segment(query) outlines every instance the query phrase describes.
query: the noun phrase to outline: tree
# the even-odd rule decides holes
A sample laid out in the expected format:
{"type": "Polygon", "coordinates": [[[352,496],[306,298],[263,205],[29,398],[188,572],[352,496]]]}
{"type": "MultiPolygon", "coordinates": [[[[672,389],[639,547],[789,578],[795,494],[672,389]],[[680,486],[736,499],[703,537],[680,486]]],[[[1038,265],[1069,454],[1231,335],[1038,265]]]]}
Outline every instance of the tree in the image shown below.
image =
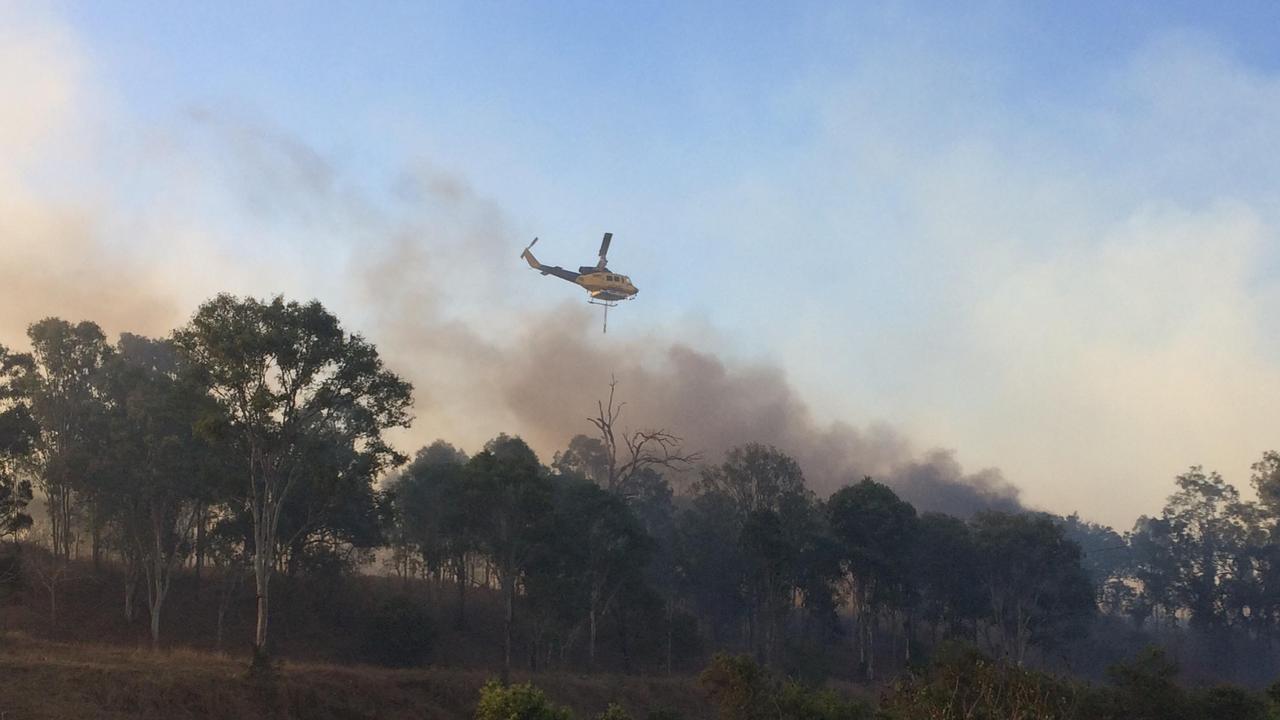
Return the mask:
{"type": "Polygon", "coordinates": [[[561,540],[562,557],[568,561],[567,569],[579,578],[584,589],[588,627],[588,660],[591,667],[595,667],[598,624],[601,616],[610,609],[619,590],[629,578],[639,576],[648,560],[651,547],[650,542],[634,515],[620,498],[592,484],[570,480],[563,485],[559,494],[557,530],[561,540]]]}
{"type": "Polygon", "coordinates": [[[1032,643],[1047,645],[1079,634],[1096,610],[1091,585],[1081,565],[1079,546],[1066,538],[1062,529],[1049,516],[1041,514],[1013,514],[995,511],[979,513],[972,521],[975,541],[981,559],[980,578],[990,600],[990,620],[998,635],[998,646],[1006,657],[1021,666],[1032,643]]]}
{"type": "Polygon", "coordinates": [[[555,454],[552,464],[552,469],[561,474],[581,477],[603,487],[610,487],[608,452],[603,441],[599,438],[580,434],[573,437],[564,451],[555,454]]]}
{"type": "Polygon", "coordinates": [[[1260,460],[1251,466],[1252,472],[1251,481],[1258,495],[1260,502],[1266,510],[1272,521],[1280,520],[1280,452],[1270,450],[1265,452],[1260,460]]]}
{"type": "Polygon", "coordinates": [[[471,458],[466,467],[466,492],[476,494],[475,506],[481,511],[477,518],[477,539],[496,567],[505,606],[503,628],[504,648],[503,681],[507,680],[510,674],[516,588],[544,538],[552,504],[552,486],[533,452],[523,440],[503,434],[488,442],[482,452],[471,458]]]}
{"type": "Polygon", "coordinates": [[[38,486],[46,498],[51,527],[52,552],[55,559],[69,560],[74,538],[73,523],[77,490],[86,490],[102,436],[103,403],[98,384],[100,371],[112,351],[100,328],[92,322],[81,322],[75,325],[57,318],[47,318],[28,327],[34,362],[22,383],[23,394],[40,429],[33,445],[33,463],[38,486]]]}
{"type": "Polygon", "coordinates": [[[465,624],[466,590],[469,582],[467,557],[476,545],[473,519],[479,510],[469,504],[476,496],[465,488],[464,468],[468,460],[466,454],[444,441],[438,440],[418,451],[413,462],[400,474],[389,482],[387,489],[392,517],[391,528],[405,545],[418,555],[427,573],[438,576],[447,563],[452,565],[458,596],[457,622],[460,626],[465,624]]]}
{"type": "Polygon", "coordinates": [[[703,494],[718,494],[729,500],[740,523],[744,523],[753,511],[769,509],[779,510],[788,498],[805,495],[809,492],[805,484],[803,473],[795,460],[774,447],[757,443],[749,443],[729,450],[722,464],[703,469],[696,490],[703,494]]]}
{"type": "Polygon", "coordinates": [[[1179,490],[1170,495],[1158,521],[1148,521],[1143,528],[1146,537],[1135,538],[1135,547],[1150,557],[1153,549],[1160,548],[1164,577],[1153,577],[1149,571],[1143,574],[1143,581],[1153,580],[1153,589],[1167,590],[1167,597],[1158,600],[1189,611],[1191,625],[1198,629],[1220,628],[1228,623],[1228,583],[1241,575],[1240,561],[1248,559],[1247,547],[1256,530],[1256,519],[1253,507],[1241,501],[1237,490],[1215,472],[1206,473],[1200,466],[1192,466],[1188,471],[1174,478],[1179,490]]]}
{"type": "Polygon", "coordinates": [[[874,680],[875,630],[880,612],[887,608],[905,608],[908,600],[912,541],[917,519],[914,507],[902,500],[886,485],[865,478],[860,483],[842,488],[832,495],[827,504],[830,527],[841,549],[844,568],[851,587],[857,622],[860,659],[867,680],[874,680]]]}
{"type": "Polygon", "coordinates": [[[685,453],[682,438],[664,429],[654,428],[620,432],[616,426],[626,402],[615,402],[616,380],[612,380],[607,401],[598,401],[598,415],[587,419],[596,427],[599,434],[599,445],[580,440],[576,449],[571,442],[570,455],[563,462],[580,467],[588,476],[603,473],[605,487],[611,491],[624,492],[636,475],[647,469],[667,468],[680,470],[690,468],[701,459],[700,453],[685,453]]]}
{"type": "Polygon", "coordinates": [[[103,371],[102,390],[109,403],[109,449],[105,450],[99,487],[99,508],[117,524],[127,547],[126,556],[134,559],[146,581],[152,646],[159,646],[162,608],[169,593],[173,572],[190,551],[192,531],[204,505],[212,498],[219,471],[215,461],[215,451],[196,432],[197,423],[217,411],[209,397],[183,370],[180,358],[172,344],[125,333],[103,371]]]}
{"type": "Polygon", "coordinates": [[[283,503],[279,526],[281,565],[289,576],[296,576],[300,571],[321,572],[340,572],[358,562],[362,555],[383,544],[380,499],[373,485],[385,462],[377,454],[365,452],[348,438],[346,427],[331,421],[320,421],[304,432],[299,455],[301,468],[297,471],[297,483],[283,503]]]}
{"type": "Polygon", "coordinates": [[[40,429],[31,414],[29,406],[20,400],[21,386],[24,376],[32,370],[33,361],[29,355],[11,353],[0,344],[0,538],[7,536],[17,539],[18,533],[30,527],[33,521],[26,509],[33,496],[31,482],[20,474],[28,462],[40,429]]]}
{"type": "Polygon", "coordinates": [[[747,607],[743,584],[747,571],[747,559],[739,543],[742,525],[729,498],[716,493],[705,493],[694,498],[690,506],[676,517],[674,550],[675,562],[675,583],[682,597],[691,601],[696,612],[710,627],[712,638],[722,641],[738,624],[747,607]]]}
{"type": "Polygon", "coordinates": [[[982,616],[986,601],[982,588],[975,580],[980,574],[980,560],[971,528],[961,519],[940,513],[923,513],[916,523],[910,562],[912,583],[923,619],[933,626],[935,645],[939,635],[951,638],[960,635],[963,623],[975,621],[982,616]]]}
{"type": "MultiPolygon", "coordinates": [[[[729,511],[734,545],[738,546],[743,574],[739,581],[745,591],[748,643],[766,664],[772,662],[780,642],[780,628],[783,618],[795,602],[788,602],[801,583],[805,548],[812,534],[814,499],[795,460],[772,446],[750,443],[730,450],[720,465],[704,469],[695,489],[704,497],[720,498],[723,507],[729,511]]],[[[715,508],[717,504],[706,504],[705,509],[715,508]]]]}
{"type": "Polygon", "coordinates": [[[408,426],[412,387],[384,367],[375,347],[358,335],[345,333],[337,319],[317,301],[302,304],[277,297],[267,302],[223,294],[203,304],[189,323],[175,334],[175,342],[199,373],[204,386],[220,405],[225,422],[212,430],[233,444],[243,458],[247,476],[238,498],[251,517],[254,574],[257,596],[257,618],[254,643],[256,667],[264,667],[267,652],[269,580],[275,563],[280,523],[287,498],[308,468],[302,454],[311,433],[336,431],[346,447],[363,458],[372,472],[402,459],[382,439],[386,428],[408,426]]]}

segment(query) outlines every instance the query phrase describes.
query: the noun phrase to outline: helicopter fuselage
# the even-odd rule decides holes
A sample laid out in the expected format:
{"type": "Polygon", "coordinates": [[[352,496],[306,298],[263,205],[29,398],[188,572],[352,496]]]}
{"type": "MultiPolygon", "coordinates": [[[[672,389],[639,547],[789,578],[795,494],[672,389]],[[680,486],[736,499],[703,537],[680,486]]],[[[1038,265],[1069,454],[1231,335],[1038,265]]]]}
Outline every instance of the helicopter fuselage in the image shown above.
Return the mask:
{"type": "Polygon", "coordinates": [[[572,281],[588,290],[594,300],[605,302],[614,302],[631,298],[639,291],[627,277],[610,271],[606,269],[580,274],[572,281]]]}

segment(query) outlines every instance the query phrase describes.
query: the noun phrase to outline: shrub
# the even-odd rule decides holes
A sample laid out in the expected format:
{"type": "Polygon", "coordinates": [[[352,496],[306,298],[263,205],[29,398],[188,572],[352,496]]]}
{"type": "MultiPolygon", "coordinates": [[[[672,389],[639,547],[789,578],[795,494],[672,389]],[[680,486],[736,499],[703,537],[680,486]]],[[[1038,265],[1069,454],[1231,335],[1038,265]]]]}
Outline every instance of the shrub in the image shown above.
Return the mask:
{"type": "Polygon", "coordinates": [[[699,682],[719,707],[719,719],[725,720],[866,720],[872,717],[870,708],[862,703],[844,700],[830,690],[814,689],[792,681],[779,683],[749,657],[718,654],[700,676],[699,682]]]}
{"type": "Polygon", "coordinates": [[[699,677],[699,683],[719,708],[718,716],[722,720],[763,720],[766,716],[769,697],[771,693],[770,680],[762,668],[746,655],[734,656],[718,652],[699,677]]]}
{"type": "Polygon", "coordinates": [[[496,681],[489,681],[481,690],[475,720],[572,720],[572,714],[568,709],[551,704],[543,692],[529,683],[511,685],[505,686],[496,681]]]}
{"type": "Polygon", "coordinates": [[[598,720],[631,720],[631,717],[623,707],[616,703],[611,703],[603,713],[599,716],[598,720]]]}
{"type": "Polygon", "coordinates": [[[787,682],[781,686],[777,694],[778,717],[793,720],[870,720],[872,713],[870,708],[862,703],[844,700],[831,690],[809,688],[794,682],[787,682]]]}
{"type": "Polygon", "coordinates": [[[1241,688],[1232,686],[1219,686],[1208,689],[1198,696],[1194,704],[1197,710],[1196,717],[1205,720],[1267,720],[1269,716],[1267,703],[1262,697],[1254,695],[1241,688]]]}
{"type": "Polygon", "coordinates": [[[1073,720],[1079,716],[1076,711],[1080,698],[1076,686],[1066,681],[992,660],[972,649],[961,646],[951,646],[941,650],[933,663],[923,675],[909,677],[896,683],[882,698],[881,715],[886,720],[914,720],[961,717],[980,720],[1073,720]]]}

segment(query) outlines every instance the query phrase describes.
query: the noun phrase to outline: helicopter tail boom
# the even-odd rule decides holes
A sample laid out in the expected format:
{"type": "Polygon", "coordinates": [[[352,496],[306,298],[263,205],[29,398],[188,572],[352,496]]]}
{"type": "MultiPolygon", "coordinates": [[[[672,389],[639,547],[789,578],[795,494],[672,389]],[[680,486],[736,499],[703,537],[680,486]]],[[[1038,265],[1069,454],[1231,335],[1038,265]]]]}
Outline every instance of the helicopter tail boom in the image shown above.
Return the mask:
{"type": "Polygon", "coordinates": [[[539,262],[530,250],[537,241],[536,237],[533,242],[522,252],[521,257],[534,269],[539,271],[544,275],[553,275],[571,282],[576,281],[579,275],[558,266],[546,266],[539,262]]]}

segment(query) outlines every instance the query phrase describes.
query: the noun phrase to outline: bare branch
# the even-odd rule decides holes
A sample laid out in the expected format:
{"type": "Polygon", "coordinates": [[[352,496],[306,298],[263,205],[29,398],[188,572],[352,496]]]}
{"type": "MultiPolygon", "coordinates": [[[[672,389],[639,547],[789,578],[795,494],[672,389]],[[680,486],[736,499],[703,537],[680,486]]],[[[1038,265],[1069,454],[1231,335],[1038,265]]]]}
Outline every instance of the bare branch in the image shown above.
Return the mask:
{"type": "Polygon", "coordinates": [[[683,438],[662,428],[641,430],[621,433],[626,457],[621,457],[615,428],[626,402],[615,403],[617,378],[611,378],[607,403],[603,401],[597,401],[597,415],[587,419],[596,427],[605,449],[608,463],[607,485],[609,490],[617,491],[626,486],[643,470],[662,468],[679,471],[689,469],[702,460],[702,454],[698,452],[684,452],[683,447],[683,438]]]}

